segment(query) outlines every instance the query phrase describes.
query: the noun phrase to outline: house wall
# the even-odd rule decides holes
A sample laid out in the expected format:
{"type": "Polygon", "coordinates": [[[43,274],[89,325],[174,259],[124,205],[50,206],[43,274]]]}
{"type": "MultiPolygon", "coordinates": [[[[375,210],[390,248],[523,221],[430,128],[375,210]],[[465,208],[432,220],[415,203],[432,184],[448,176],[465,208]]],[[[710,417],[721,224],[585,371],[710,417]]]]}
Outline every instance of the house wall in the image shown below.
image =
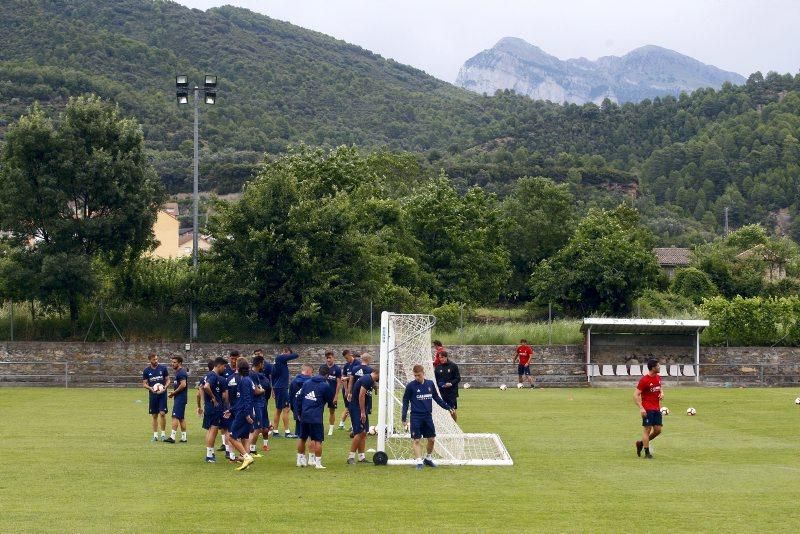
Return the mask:
{"type": "Polygon", "coordinates": [[[174,258],[179,256],[180,252],[178,243],[179,235],[179,228],[180,224],[178,219],[164,211],[160,210],[157,215],[156,221],[153,227],[155,238],[159,243],[156,249],[150,253],[152,257],[163,258],[174,258]]]}

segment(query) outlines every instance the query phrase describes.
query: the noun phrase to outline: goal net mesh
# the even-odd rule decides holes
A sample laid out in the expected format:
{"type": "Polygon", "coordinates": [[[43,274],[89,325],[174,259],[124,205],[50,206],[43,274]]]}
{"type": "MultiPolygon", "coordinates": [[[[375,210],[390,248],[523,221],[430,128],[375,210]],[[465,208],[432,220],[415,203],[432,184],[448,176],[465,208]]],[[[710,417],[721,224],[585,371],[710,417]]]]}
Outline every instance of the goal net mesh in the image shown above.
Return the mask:
{"type": "MultiPolygon", "coordinates": [[[[385,311],[382,316],[381,337],[381,358],[379,400],[378,450],[386,452],[390,464],[410,464],[416,460],[410,435],[402,423],[402,399],[406,384],[414,380],[413,367],[418,364],[423,366],[426,378],[434,380],[433,356],[431,346],[431,332],[436,320],[432,315],[412,314],[392,314],[385,311]],[[384,432],[380,432],[383,423],[384,432]]],[[[432,415],[436,431],[434,459],[442,464],[467,465],[509,465],[514,464],[497,434],[475,434],[465,433],[447,412],[434,402],[432,415]]]]}

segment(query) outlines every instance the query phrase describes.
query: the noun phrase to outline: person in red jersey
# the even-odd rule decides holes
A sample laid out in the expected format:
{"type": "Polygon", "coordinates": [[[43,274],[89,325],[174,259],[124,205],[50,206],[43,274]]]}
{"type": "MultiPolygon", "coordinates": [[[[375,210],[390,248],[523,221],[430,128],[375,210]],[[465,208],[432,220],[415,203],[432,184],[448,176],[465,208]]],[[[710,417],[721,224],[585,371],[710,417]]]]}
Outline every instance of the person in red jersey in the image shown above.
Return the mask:
{"type": "Polygon", "coordinates": [[[440,357],[441,353],[446,350],[441,341],[435,340],[433,341],[434,349],[434,353],[433,366],[436,367],[443,363],[440,357]]]}
{"type": "Polygon", "coordinates": [[[516,349],[514,360],[514,362],[519,362],[517,367],[518,375],[518,384],[522,384],[523,380],[523,377],[527,377],[527,380],[532,389],[534,386],[530,370],[530,360],[534,354],[533,350],[528,343],[526,339],[521,339],[520,344],[516,349]]]}
{"type": "Polygon", "coordinates": [[[636,453],[639,457],[644,449],[646,459],[652,459],[653,457],[650,451],[650,442],[662,432],[662,414],[660,410],[660,400],[664,397],[661,385],[661,379],[659,374],[660,368],[658,361],[650,358],[647,362],[648,372],[639,381],[635,390],[634,399],[640,410],[643,430],[642,440],[636,442],[636,453]]]}

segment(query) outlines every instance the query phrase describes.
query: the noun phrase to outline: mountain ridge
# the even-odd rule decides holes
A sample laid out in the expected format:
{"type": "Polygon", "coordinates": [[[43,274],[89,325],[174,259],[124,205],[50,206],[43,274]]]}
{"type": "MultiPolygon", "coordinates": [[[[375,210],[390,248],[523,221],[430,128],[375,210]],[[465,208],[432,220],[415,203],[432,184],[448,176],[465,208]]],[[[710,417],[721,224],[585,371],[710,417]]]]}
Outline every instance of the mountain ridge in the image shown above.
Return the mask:
{"type": "Polygon", "coordinates": [[[603,56],[594,61],[582,57],[563,60],[549,54],[539,47],[517,37],[503,37],[491,48],[481,52],[466,61],[459,72],[455,84],[474,92],[492,94],[498,90],[510,89],[534,99],[549,100],[558,103],[600,103],[607,98],[615,103],[638,102],[644,99],[670,95],[674,96],[705,87],[719,88],[726,82],[744,84],[745,78],[737,73],[726,71],[672,50],[655,45],[643,45],[621,56],[603,56]]]}

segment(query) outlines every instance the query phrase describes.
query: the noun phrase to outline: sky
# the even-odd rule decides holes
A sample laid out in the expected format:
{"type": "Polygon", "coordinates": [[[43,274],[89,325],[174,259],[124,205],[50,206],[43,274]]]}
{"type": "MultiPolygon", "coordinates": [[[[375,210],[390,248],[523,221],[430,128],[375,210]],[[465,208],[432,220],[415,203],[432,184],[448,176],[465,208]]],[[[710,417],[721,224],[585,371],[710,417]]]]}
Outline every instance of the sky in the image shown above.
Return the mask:
{"type": "Polygon", "coordinates": [[[181,4],[203,10],[227,4],[246,8],[292,24],[324,33],[417,68],[448,82],[453,82],[462,64],[480,51],[490,48],[503,36],[519,37],[561,59],[584,57],[593,60],[606,55],[622,55],[637,47],[652,44],[671,49],[717,67],[747,76],[756,70],[796,74],[800,69],[800,39],[796,36],[800,21],[800,0],[673,0],[669,2],[646,0],[459,0],[177,0],[181,4]]]}

